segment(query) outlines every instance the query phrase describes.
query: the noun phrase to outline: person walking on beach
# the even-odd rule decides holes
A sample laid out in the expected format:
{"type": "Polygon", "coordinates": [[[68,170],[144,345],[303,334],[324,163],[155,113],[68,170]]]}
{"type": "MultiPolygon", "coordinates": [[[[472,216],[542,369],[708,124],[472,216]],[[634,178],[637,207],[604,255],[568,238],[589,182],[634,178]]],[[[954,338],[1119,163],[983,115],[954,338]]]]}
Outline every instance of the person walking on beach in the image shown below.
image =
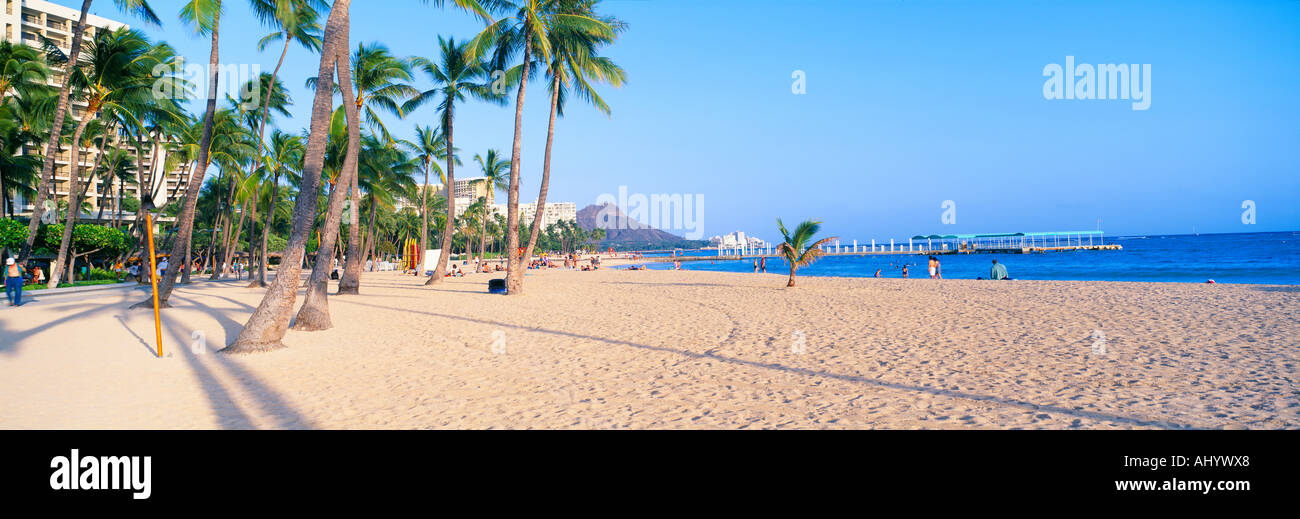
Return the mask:
{"type": "Polygon", "coordinates": [[[24,268],[17,264],[15,259],[11,257],[6,259],[5,272],[5,292],[9,302],[7,306],[21,306],[21,301],[24,279],[26,272],[24,268]]]}
{"type": "Polygon", "coordinates": [[[928,270],[930,279],[937,279],[938,261],[933,255],[928,258],[928,270]]]}
{"type": "Polygon", "coordinates": [[[1006,268],[1003,264],[999,264],[995,258],[992,262],[993,265],[990,272],[990,279],[995,280],[1001,280],[1008,279],[1008,272],[1006,268]]]}

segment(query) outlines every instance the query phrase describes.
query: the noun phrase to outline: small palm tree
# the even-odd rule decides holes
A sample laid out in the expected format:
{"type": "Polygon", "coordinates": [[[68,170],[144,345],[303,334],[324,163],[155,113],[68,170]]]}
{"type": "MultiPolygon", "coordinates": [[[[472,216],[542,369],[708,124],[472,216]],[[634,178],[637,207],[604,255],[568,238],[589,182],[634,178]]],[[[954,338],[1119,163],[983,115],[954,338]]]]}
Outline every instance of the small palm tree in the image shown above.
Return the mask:
{"type": "Polygon", "coordinates": [[[785,242],[777,248],[777,252],[783,256],[790,267],[790,275],[787,287],[794,287],[797,268],[811,265],[825,253],[820,247],[838,237],[828,237],[809,244],[820,229],[821,221],[807,220],[798,225],[792,234],[787,230],[782,221],[778,217],[777,224],[785,242]]]}

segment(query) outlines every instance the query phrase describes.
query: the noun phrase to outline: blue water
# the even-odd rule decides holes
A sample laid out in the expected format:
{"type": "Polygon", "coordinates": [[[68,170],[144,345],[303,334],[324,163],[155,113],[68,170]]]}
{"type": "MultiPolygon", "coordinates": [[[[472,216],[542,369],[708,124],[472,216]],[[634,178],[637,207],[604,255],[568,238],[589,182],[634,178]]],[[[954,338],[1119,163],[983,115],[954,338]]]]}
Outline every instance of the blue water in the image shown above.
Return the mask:
{"type": "MultiPolygon", "coordinates": [[[[972,279],[988,276],[992,258],[1004,263],[1013,279],[1184,282],[1203,283],[1211,279],[1219,283],[1280,284],[1300,285],[1300,232],[1182,235],[1106,238],[1105,243],[1123,245],[1121,251],[1080,251],[1031,254],[970,254],[939,256],[945,279],[972,279]]],[[[928,278],[927,257],[914,255],[875,255],[871,256],[827,256],[811,266],[799,269],[799,275],[817,276],[870,277],[880,268],[882,277],[901,278],[901,265],[908,263],[910,278],[928,278]]],[[[683,269],[734,272],[753,272],[752,260],[738,261],[695,261],[683,263],[683,269]]],[[[781,259],[768,258],[768,273],[788,273],[788,268],[781,259]]],[[[649,263],[648,267],[658,270],[672,268],[672,263],[649,263]]],[[[686,251],[687,255],[716,254],[716,251],[686,251]]]]}

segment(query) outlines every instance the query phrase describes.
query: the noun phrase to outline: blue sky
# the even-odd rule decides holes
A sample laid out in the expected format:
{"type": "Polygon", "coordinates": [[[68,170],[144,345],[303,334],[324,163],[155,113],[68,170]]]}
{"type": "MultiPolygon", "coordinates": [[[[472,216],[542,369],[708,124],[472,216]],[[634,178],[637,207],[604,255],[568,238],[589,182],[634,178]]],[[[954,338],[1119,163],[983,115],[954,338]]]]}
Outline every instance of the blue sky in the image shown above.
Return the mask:
{"type": "MultiPolygon", "coordinates": [[[[1168,1],[1063,2],[882,0],[876,1],[605,0],[604,10],[629,22],[629,32],[605,53],[627,69],[630,81],[622,90],[603,89],[613,117],[576,104],[557,125],[550,200],[589,204],[624,185],[633,193],[703,194],[705,236],[740,230],[769,239],[777,237],[774,220],[824,219],[826,233],[864,240],[937,233],[1067,230],[1102,228],[1110,234],[1136,234],[1300,230],[1300,101],[1293,92],[1300,79],[1300,2],[1280,0],[1241,2],[1168,1]],[[1043,98],[1044,66],[1064,63],[1068,55],[1080,64],[1151,64],[1151,106],[1140,112],[1123,100],[1050,100],[1043,98]],[[1257,225],[1242,224],[1244,200],[1255,201],[1257,225]],[[956,224],[941,224],[944,200],[956,203],[956,224]],[[792,94],[792,72],[806,74],[806,94],[792,94]]],[[[354,0],[352,41],[383,42],[397,54],[436,57],[436,35],[471,38],[482,24],[457,11],[424,7],[416,0],[354,0]]],[[[457,176],[475,174],[469,158],[489,148],[510,151],[514,108],[470,103],[459,111],[455,137],[466,163],[457,176]]],[[[227,1],[221,53],[224,63],[261,63],[269,73],[277,53],[258,54],[255,41],[269,31],[252,18],[244,1],[227,1]]],[[[540,176],[547,112],[545,89],[534,82],[525,105],[522,201],[535,199],[540,176]]],[[[145,27],[98,0],[93,11],[140,27],[175,46],[193,62],[207,62],[208,39],[194,36],[176,19],[181,0],[152,0],[164,28],[145,27]]],[[[282,74],[298,104],[293,118],[278,123],[294,132],[307,125],[311,95],[302,81],[316,72],[318,58],[295,47],[282,74]]],[[[432,106],[388,126],[405,136],[415,124],[435,124],[432,106]]]]}

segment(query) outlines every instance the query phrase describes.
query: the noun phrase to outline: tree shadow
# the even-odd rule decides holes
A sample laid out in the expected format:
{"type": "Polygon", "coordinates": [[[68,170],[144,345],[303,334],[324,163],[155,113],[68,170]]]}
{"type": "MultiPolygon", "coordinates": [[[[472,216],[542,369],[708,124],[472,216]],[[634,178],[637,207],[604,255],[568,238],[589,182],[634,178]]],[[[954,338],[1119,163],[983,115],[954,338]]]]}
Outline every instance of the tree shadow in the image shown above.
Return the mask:
{"type": "Polygon", "coordinates": [[[642,344],[628,341],[598,337],[559,330],[552,330],[474,318],[363,303],[359,305],[477,323],[491,326],[516,329],[561,336],[683,356],[694,359],[717,361],[737,365],[814,377],[827,378],[876,387],[982,402],[988,402],[1036,411],[1057,413],[1074,417],[1105,421],[1134,426],[1170,428],[1192,428],[1189,426],[1167,421],[1157,421],[1036,403],[1026,401],[938,388],[891,382],[859,376],[834,373],[773,363],[766,363],[718,355],[710,352],[700,353],[668,347],[642,344]]]}
{"type": "MultiPolygon", "coordinates": [[[[245,390],[257,396],[256,402],[264,413],[275,417],[281,422],[280,426],[292,428],[314,428],[313,424],[289,404],[281,394],[255,375],[249,372],[236,360],[217,354],[216,350],[205,350],[202,355],[213,360],[233,378],[243,385],[245,390]]],[[[201,380],[207,381],[203,384],[214,410],[229,406],[238,409],[230,398],[228,393],[195,356],[189,348],[180,348],[201,380]]],[[[242,329],[243,325],[227,315],[225,311],[215,309],[207,314],[217,320],[227,338],[237,335],[242,329]]],[[[175,323],[169,323],[168,329],[181,345],[187,345],[189,340],[175,323]]],[[[212,297],[225,300],[252,311],[254,307],[223,296],[200,294],[205,297],[212,297]]],[[[240,411],[239,415],[232,415],[225,417],[238,421],[241,415],[246,424],[235,428],[249,429],[254,427],[240,411]]],[[[173,298],[193,304],[198,304],[188,298],[193,294],[173,294],[173,298]]]]}
{"type": "Polygon", "coordinates": [[[130,299],[124,292],[119,300],[106,304],[84,303],[76,303],[63,306],[58,310],[71,310],[76,308],[87,307],[87,309],[47,322],[38,325],[30,329],[21,331],[14,329],[10,329],[10,320],[8,316],[0,322],[0,354],[7,355],[16,355],[19,349],[25,345],[24,341],[37,334],[62,324],[72,322],[95,315],[102,312],[109,312],[120,309],[116,306],[130,299]]]}

